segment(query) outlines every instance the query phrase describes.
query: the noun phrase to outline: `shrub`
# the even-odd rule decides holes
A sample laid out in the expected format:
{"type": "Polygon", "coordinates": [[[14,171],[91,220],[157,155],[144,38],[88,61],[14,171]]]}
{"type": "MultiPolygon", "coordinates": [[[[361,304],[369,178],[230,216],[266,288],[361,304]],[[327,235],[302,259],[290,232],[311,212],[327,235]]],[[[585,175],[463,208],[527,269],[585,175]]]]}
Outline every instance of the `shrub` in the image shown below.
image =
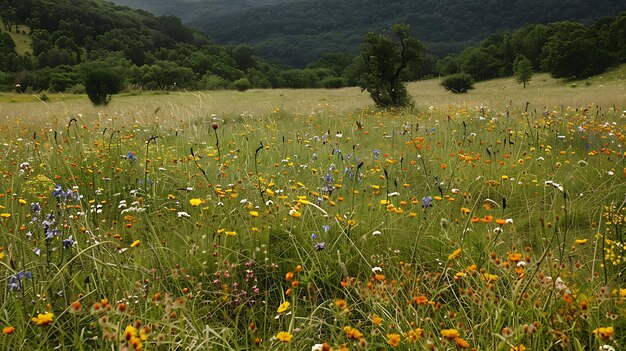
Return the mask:
{"type": "Polygon", "coordinates": [[[202,78],[202,87],[203,89],[214,90],[219,90],[228,88],[229,83],[230,82],[225,79],[219,76],[212,74],[205,74],[202,78]]]}
{"type": "Polygon", "coordinates": [[[345,78],[339,77],[326,77],[319,82],[319,85],[324,88],[330,89],[334,89],[341,88],[347,86],[347,81],[345,78]]]}
{"type": "Polygon", "coordinates": [[[245,91],[251,88],[252,86],[250,82],[247,78],[242,78],[233,82],[234,87],[239,91],[245,91]]]}
{"type": "Polygon", "coordinates": [[[474,80],[470,74],[464,73],[458,73],[447,76],[443,78],[441,84],[445,89],[454,93],[465,93],[469,90],[473,89],[474,80]]]}
{"type": "Polygon", "coordinates": [[[84,81],[86,92],[90,100],[95,106],[104,105],[109,104],[112,95],[120,92],[124,87],[123,78],[111,70],[105,69],[96,69],[85,73],[84,81]]]}

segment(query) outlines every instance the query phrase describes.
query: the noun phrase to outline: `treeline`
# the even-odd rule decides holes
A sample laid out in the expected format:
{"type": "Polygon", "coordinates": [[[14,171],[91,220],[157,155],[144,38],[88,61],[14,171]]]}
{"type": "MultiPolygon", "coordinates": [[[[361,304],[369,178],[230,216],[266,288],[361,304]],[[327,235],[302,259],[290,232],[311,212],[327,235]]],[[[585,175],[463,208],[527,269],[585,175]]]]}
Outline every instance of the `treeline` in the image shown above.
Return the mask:
{"type": "MultiPolygon", "coordinates": [[[[548,24],[528,24],[514,31],[490,35],[477,46],[464,49],[460,54],[439,58],[431,54],[423,55],[419,63],[411,65],[403,72],[405,81],[417,80],[460,73],[468,74],[475,81],[512,76],[520,62],[527,64],[530,71],[537,72],[546,72],[557,78],[584,78],[601,73],[611,66],[626,63],[626,10],[615,17],[602,17],[590,26],[572,22],[559,22],[548,24]]],[[[327,82],[331,81],[338,84],[356,85],[365,70],[365,58],[361,55],[352,56],[347,54],[323,54],[320,59],[308,65],[308,69],[327,69],[333,72],[333,78],[327,78],[327,82]]]]}
{"type": "Polygon", "coordinates": [[[610,66],[626,62],[626,11],[615,17],[602,17],[589,27],[579,23],[565,22],[526,25],[512,32],[490,35],[477,47],[467,48],[457,55],[446,57],[436,62],[435,70],[438,75],[445,75],[462,72],[470,74],[475,80],[483,80],[512,75],[515,70],[515,64],[521,60],[529,60],[535,72],[547,72],[557,78],[584,78],[603,72],[610,66]]]}
{"type": "MultiPolygon", "coordinates": [[[[128,6],[134,8],[143,9],[158,15],[174,15],[182,19],[184,23],[190,20],[205,18],[209,15],[212,17],[219,17],[241,11],[261,6],[287,2],[285,0],[191,0],[110,0],[115,4],[128,6]]],[[[297,0],[286,0],[288,1],[299,1],[297,0]]]]}
{"type": "MultiPolygon", "coordinates": [[[[178,18],[171,16],[155,16],[149,13],[97,0],[0,0],[0,16],[4,29],[0,37],[0,90],[72,92],[83,93],[86,72],[105,68],[124,78],[124,85],[137,89],[191,89],[309,88],[313,87],[334,88],[357,85],[364,71],[364,57],[346,53],[325,53],[302,69],[286,68],[260,60],[250,47],[241,45],[232,47],[218,45],[202,34],[185,27],[178,18]],[[30,46],[26,53],[20,55],[10,33],[29,34],[30,46]]],[[[535,71],[549,72],[556,77],[584,77],[601,72],[613,64],[623,63],[626,58],[626,11],[615,17],[603,17],[590,26],[569,22],[526,25],[517,30],[489,36],[476,47],[467,48],[457,55],[441,58],[425,54],[419,64],[413,64],[404,71],[404,80],[415,80],[461,72],[469,73],[476,81],[512,75],[517,61],[523,58],[530,62],[535,71]]]]}
{"type": "Polygon", "coordinates": [[[469,1],[447,0],[303,0],[258,7],[229,14],[212,14],[211,6],[199,11],[198,18],[188,23],[200,29],[219,42],[229,44],[243,44],[251,46],[263,57],[271,61],[298,67],[304,67],[325,52],[347,52],[355,54],[365,34],[371,31],[377,32],[391,28],[394,23],[405,23],[410,25],[414,35],[418,37],[431,53],[440,56],[457,53],[469,46],[475,46],[492,33],[500,33],[513,30],[526,24],[539,23],[545,24],[560,21],[580,22],[588,25],[601,16],[612,16],[626,9],[623,0],[473,0],[469,1]]]}
{"type": "Polygon", "coordinates": [[[176,16],[155,16],[147,12],[96,0],[0,0],[0,18],[3,24],[3,31],[0,35],[0,89],[26,91],[83,92],[85,72],[97,68],[108,68],[125,78],[126,84],[138,89],[236,89],[292,87],[297,88],[321,85],[330,71],[324,69],[300,70],[286,70],[258,59],[250,48],[245,46],[228,47],[214,43],[203,34],[185,27],[176,16]],[[10,32],[28,34],[31,48],[25,54],[19,54],[10,32]]]}

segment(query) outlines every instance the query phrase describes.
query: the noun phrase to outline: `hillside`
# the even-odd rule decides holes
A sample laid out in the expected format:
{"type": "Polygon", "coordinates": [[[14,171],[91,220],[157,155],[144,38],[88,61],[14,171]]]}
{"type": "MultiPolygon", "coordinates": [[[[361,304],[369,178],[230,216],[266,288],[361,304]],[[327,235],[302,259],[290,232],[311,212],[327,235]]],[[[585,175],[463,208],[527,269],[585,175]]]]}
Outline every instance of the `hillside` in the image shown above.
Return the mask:
{"type": "Polygon", "coordinates": [[[201,89],[230,87],[232,83],[245,77],[251,67],[257,68],[250,77],[254,83],[269,86],[265,72],[275,69],[270,65],[264,65],[249,52],[216,44],[204,35],[183,25],[180,19],[174,16],[156,16],[144,10],[137,10],[100,0],[0,0],[0,23],[2,27],[0,34],[0,90],[11,90],[18,86],[21,91],[80,91],[85,73],[97,69],[111,69],[123,80],[122,84],[141,89],[201,89]]]}
{"type": "Polygon", "coordinates": [[[330,51],[353,52],[357,49],[365,33],[389,28],[393,23],[402,22],[410,24],[414,32],[431,52],[441,56],[451,53],[457,53],[466,47],[476,45],[490,34],[515,29],[529,23],[546,23],[558,21],[574,21],[588,24],[603,16],[613,16],[626,9],[623,0],[572,0],[564,1],[514,0],[510,1],[496,0],[467,1],[451,0],[391,0],[387,1],[371,0],[304,0],[287,3],[269,4],[226,14],[216,10],[213,5],[208,4],[203,8],[193,8],[197,19],[187,22],[221,43],[230,44],[246,44],[252,46],[261,56],[280,63],[302,66],[315,59],[322,53],[330,51]]]}
{"type": "Polygon", "coordinates": [[[212,17],[218,17],[235,13],[243,10],[247,10],[262,6],[288,2],[303,1],[301,0],[203,0],[109,0],[115,4],[128,6],[132,8],[146,10],[156,15],[174,15],[180,18],[184,21],[198,20],[207,13],[210,12],[212,17]]]}

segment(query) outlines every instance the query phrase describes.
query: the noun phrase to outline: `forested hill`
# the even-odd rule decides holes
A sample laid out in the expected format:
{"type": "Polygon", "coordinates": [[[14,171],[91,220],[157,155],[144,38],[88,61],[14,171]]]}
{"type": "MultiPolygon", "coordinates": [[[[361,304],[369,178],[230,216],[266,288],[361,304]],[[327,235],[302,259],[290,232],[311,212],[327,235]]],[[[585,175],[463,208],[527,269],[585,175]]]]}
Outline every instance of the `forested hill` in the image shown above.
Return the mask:
{"type": "Polygon", "coordinates": [[[10,90],[16,87],[21,91],[70,91],[81,92],[86,71],[93,71],[94,67],[113,70],[124,79],[124,84],[137,88],[156,89],[202,89],[235,88],[236,81],[243,81],[243,87],[262,87],[279,86],[271,80],[280,73],[279,69],[256,58],[250,48],[219,45],[197,30],[188,29],[176,16],[156,16],[144,10],[137,10],[100,0],[0,0],[0,90],[10,90]]]}
{"type": "MultiPolygon", "coordinates": [[[[192,31],[181,23],[181,20],[173,16],[165,16],[157,17],[146,11],[136,10],[99,0],[0,0],[0,14],[4,22],[13,22],[26,25],[32,30],[45,30],[51,33],[61,29],[67,32],[65,36],[73,38],[80,46],[89,37],[94,38],[114,30],[120,31],[129,30],[128,37],[132,37],[135,31],[141,32],[142,36],[136,39],[140,41],[148,39],[157,47],[164,46],[168,47],[180,42],[190,43],[195,39],[192,31]],[[69,25],[70,22],[79,24],[69,25]]],[[[123,40],[128,38],[118,38],[123,40]]]]}
{"type": "Polygon", "coordinates": [[[220,43],[231,44],[246,44],[252,46],[260,56],[280,62],[297,66],[303,66],[315,59],[322,53],[330,51],[353,52],[357,50],[365,33],[391,27],[393,23],[404,22],[410,24],[415,35],[425,44],[429,51],[440,56],[450,53],[458,53],[465,47],[474,46],[491,34],[518,28],[529,23],[546,23],[558,21],[573,21],[589,24],[602,16],[614,16],[626,9],[626,3],[622,0],[385,0],[303,0],[263,6],[228,14],[214,12],[210,3],[203,9],[196,10],[196,19],[189,22],[191,26],[198,28],[220,43]]]}
{"type": "Polygon", "coordinates": [[[200,19],[208,13],[214,18],[232,14],[243,10],[247,10],[262,6],[288,2],[303,1],[305,0],[108,0],[116,4],[125,5],[133,8],[146,10],[157,15],[174,15],[182,19],[184,22],[196,19],[200,19]]]}

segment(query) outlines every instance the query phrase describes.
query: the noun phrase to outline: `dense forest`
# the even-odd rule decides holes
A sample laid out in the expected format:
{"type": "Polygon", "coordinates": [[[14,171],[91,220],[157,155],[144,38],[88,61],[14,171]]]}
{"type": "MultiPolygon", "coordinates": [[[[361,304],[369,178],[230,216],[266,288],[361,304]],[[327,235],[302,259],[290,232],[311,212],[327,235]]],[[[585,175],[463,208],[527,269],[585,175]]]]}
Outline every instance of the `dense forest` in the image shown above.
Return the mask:
{"type": "Polygon", "coordinates": [[[262,6],[288,2],[303,1],[305,0],[110,0],[115,4],[128,6],[132,8],[143,9],[157,15],[174,15],[182,19],[184,22],[201,19],[208,14],[212,17],[219,17],[262,6]]]}
{"type": "Polygon", "coordinates": [[[0,18],[2,22],[2,31],[0,43],[0,85],[6,90],[18,85],[22,89],[61,91],[80,89],[82,73],[92,67],[110,67],[128,79],[127,83],[136,88],[161,89],[174,87],[192,89],[211,89],[235,87],[236,81],[242,87],[271,87],[280,85],[280,68],[258,61],[248,47],[228,47],[216,44],[203,35],[184,26],[179,18],[172,16],[155,16],[143,10],[135,10],[99,0],[0,0],[0,18]],[[14,33],[27,34],[30,42],[25,54],[18,54],[17,45],[12,38],[14,33]]]}
{"type": "Polygon", "coordinates": [[[408,23],[412,28],[414,33],[425,45],[431,53],[441,56],[457,53],[469,46],[476,46],[489,35],[513,30],[528,24],[544,24],[561,21],[572,21],[589,25],[601,16],[613,16],[626,9],[624,0],[570,0],[566,1],[546,0],[386,0],[302,0],[278,4],[272,4],[230,13],[214,12],[210,6],[198,10],[196,19],[187,23],[206,33],[217,41],[228,44],[243,44],[251,46],[263,57],[272,61],[299,67],[303,67],[323,53],[333,51],[356,53],[366,32],[388,29],[395,23],[408,23]]]}
{"type": "MultiPolygon", "coordinates": [[[[0,0],[0,90],[27,92],[45,91],[83,93],[86,73],[98,68],[108,69],[124,79],[123,85],[132,89],[200,89],[303,88],[315,87],[334,88],[357,85],[364,69],[364,57],[357,53],[336,51],[323,53],[307,63],[306,68],[291,68],[270,63],[259,58],[251,47],[243,45],[227,46],[218,44],[200,32],[187,28],[178,17],[160,16],[99,0],[0,0]]],[[[466,48],[458,54],[441,58],[431,54],[424,55],[404,72],[404,81],[462,72],[469,74],[476,80],[512,75],[518,62],[523,59],[529,61],[533,70],[549,72],[556,77],[586,77],[626,61],[626,11],[614,17],[602,17],[588,25],[572,22],[525,25],[515,30],[492,34],[475,46],[466,48]]],[[[421,41],[419,29],[411,33],[421,41]]],[[[355,43],[362,43],[364,38],[354,36],[355,43]]]]}

